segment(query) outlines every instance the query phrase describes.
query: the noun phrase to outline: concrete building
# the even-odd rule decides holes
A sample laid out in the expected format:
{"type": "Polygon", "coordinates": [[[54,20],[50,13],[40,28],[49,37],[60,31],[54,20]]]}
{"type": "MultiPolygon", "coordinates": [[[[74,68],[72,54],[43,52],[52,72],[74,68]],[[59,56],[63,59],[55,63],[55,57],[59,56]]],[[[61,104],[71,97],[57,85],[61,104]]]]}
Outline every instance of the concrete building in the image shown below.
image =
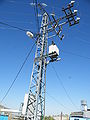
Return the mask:
{"type": "Polygon", "coordinates": [[[21,116],[20,111],[16,110],[9,109],[4,106],[0,105],[0,120],[24,120],[24,118],[25,117],[21,116]]]}
{"type": "Polygon", "coordinates": [[[79,117],[86,118],[90,118],[90,109],[87,109],[87,111],[75,112],[71,113],[70,116],[71,117],[79,117]]]}
{"type": "Polygon", "coordinates": [[[82,100],[81,103],[82,110],[78,112],[74,112],[70,114],[70,120],[90,120],[90,109],[88,109],[87,104],[88,103],[84,100],[82,100]]]}

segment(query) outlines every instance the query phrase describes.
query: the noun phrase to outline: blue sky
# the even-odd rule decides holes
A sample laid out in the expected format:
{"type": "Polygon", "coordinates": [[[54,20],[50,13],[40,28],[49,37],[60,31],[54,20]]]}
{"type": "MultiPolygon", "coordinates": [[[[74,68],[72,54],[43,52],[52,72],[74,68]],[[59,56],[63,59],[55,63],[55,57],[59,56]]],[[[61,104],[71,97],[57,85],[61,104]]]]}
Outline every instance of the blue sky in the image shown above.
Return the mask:
{"type": "MultiPolygon", "coordinates": [[[[65,113],[70,113],[71,111],[75,111],[80,110],[80,101],[83,99],[87,100],[88,106],[90,106],[90,99],[89,95],[90,87],[90,81],[89,83],[90,77],[90,44],[89,37],[90,33],[89,28],[90,30],[90,22],[89,24],[90,18],[90,1],[88,0],[76,0],[76,2],[74,8],[79,10],[78,11],[78,15],[81,19],[79,24],[70,28],[68,24],[64,27],[63,28],[63,33],[65,34],[65,38],[61,42],[58,37],[54,38],[53,39],[60,50],[64,51],[60,51],[60,55],[61,61],[53,64],[67,92],[76,106],[79,108],[77,110],[75,106],[74,106],[68,98],[60,82],[57,78],[55,73],[53,70],[51,65],[48,65],[47,70],[46,98],[46,115],[53,114],[59,114],[61,111],[65,113]],[[66,108],[62,107],[61,103],[62,104],[67,107],[66,108]],[[53,96],[56,99],[52,99],[53,96]]],[[[29,38],[28,38],[24,32],[5,26],[0,24],[0,100],[2,99],[7,90],[11,84],[22,64],[26,56],[34,42],[35,41],[29,38]]],[[[20,27],[24,29],[28,29],[34,32],[34,33],[37,31],[36,22],[34,11],[34,8],[28,4],[32,2],[32,0],[31,0],[1,0],[0,3],[0,21],[16,26],[20,27]]],[[[2,104],[15,109],[19,109],[20,103],[23,102],[25,93],[28,93],[28,90],[30,81],[30,77],[32,70],[33,63],[35,51],[35,47],[32,53],[15,83],[10,92],[2,104]]],[[[63,6],[67,5],[70,1],[70,0],[65,1],[61,0],[51,0],[53,1],[45,0],[38,0],[38,2],[43,2],[47,4],[46,10],[50,13],[55,10],[56,17],[63,16],[64,14],[61,10],[63,6]]],[[[51,43],[50,39],[48,42],[51,43]]]]}

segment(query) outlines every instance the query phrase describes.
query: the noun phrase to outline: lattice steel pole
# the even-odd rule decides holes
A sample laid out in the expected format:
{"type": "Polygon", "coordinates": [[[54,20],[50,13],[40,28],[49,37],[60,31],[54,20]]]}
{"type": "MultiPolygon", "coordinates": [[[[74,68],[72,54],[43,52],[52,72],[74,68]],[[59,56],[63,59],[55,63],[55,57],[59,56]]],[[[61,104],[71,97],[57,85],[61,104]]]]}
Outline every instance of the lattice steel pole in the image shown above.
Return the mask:
{"type": "Polygon", "coordinates": [[[43,56],[47,56],[47,35],[48,37],[47,28],[49,27],[44,25],[48,24],[48,16],[45,12],[42,17],[42,21],[40,31],[40,35],[38,37],[37,41],[36,45],[37,44],[35,56],[33,67],[30,83],[29,91],[28,100],[26,112],[26,117],[25,117],[26,119],[35,120],[43,120],[45,115],[45,97],[46,81],[46,69],[47,57],[43,57],[43,56]]]}
{"type": "MultiPolygon", "coordinates": [[[[62,40],[64,37],[64,35],[60,35],[62,31],[62,26],[68,23],[69,23],[69,26],[72,26],[79,23],[80,18],[75,18],[77,15],[77,10],[72,11],[72,9],[74,5],[74,1],[71,1],[67,6],[67,7],[62,9],[64,12],[65,14],[66,15],[57,19],[56,20],[53,14],[52,16],[52,20],[49,15],[46,11],[42,6],[41,4],[38,4],[38,6],[42,12],[43,13],[41,26],[40,29],[40,34],[36,34],[37,40],[37,44],[35,56],[33,67],[31,78],[29,90],[28,101],[27,105],[26,114],[25,118],[29,120],[43,120],[45,115],[45,98],[46,80],[46,64],[48,63],[47,61],[47,57],[49,57],[51,58],[49,62],[49,63],[51,62],[58,61],[58,55],[56,50],[52,51],[51,54],[47,54],[47,37],[50,31],[52,33],[54,30],[55,35],[56,36],[57,36],[62,40]],[[49,23],[48,21],[49,18],[49,23]]],[[[34,36],[31,32],[27,32],[27,35],[32,38],[34,38],[34,36]]],[[[53,35],[49,37],[53,37],[54,35],[54,34],[52,34],[53,35]]]]}

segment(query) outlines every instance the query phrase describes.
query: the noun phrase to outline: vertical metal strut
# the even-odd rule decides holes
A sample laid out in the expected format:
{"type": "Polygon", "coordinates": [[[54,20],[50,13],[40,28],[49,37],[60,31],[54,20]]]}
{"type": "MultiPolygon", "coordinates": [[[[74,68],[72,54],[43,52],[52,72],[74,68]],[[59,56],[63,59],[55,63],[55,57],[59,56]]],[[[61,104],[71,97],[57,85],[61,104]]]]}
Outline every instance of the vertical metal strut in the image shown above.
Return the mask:
{"type": "Polygon", "coordinates": [[[40,35],[37,40],[37,45],[36,49],[35,58],[34,62],[33,67],[31,78],[29,91],[28,100],[26,112],[26,119],[31,120],[43,120],[45,115],[45,97],[46,81],[46,67],[47,57],[42,57],[47,55],[47,35],[48,37],[47,28],[47,27],[49,27],[44,25],[48,24],[48,15],[45,13],[44,12],[42,19],[42,21],[40,31],[40,35]]]}

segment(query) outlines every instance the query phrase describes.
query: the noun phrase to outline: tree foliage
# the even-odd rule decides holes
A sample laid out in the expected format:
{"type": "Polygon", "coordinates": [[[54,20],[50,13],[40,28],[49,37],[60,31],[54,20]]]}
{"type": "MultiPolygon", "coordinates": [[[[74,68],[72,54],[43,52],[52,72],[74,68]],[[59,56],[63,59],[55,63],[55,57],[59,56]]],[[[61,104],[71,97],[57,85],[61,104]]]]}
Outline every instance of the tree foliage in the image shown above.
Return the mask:
{"type": "Polygon", "coordinates": [[[46,115],[45,120],[54,120],[54,118],[50,116],[47,117],[46,115]]]}

